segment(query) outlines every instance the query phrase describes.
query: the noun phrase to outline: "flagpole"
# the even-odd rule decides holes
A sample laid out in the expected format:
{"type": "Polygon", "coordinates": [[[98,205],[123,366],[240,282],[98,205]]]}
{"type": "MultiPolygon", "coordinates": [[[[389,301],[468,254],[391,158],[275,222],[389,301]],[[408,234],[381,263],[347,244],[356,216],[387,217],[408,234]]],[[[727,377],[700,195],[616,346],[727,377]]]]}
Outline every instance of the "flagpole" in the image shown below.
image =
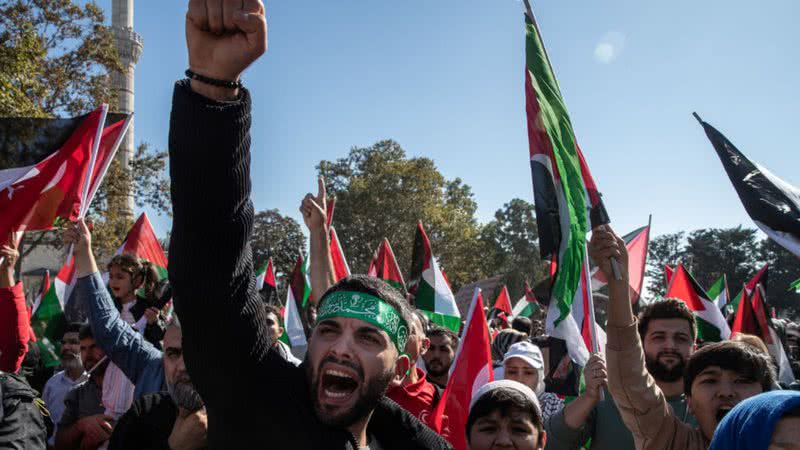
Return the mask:
{"type": "Polygon", "coordinates": [[[81,208],[85,212],[81,215],[85,215],[97,192],[101,183],[105,176],[129,127],[133,117],[133,112],[126,119],[118,135],[110,153],[97,177],[97,182],[92,184],[85,206],[82,204],[81,208]]]}
{"type": "MultiPolygon", "coordinates": [[[[592,353],[596,354],[600,353],[599,343],[597,336],[595,313],[592,290],[590,284],[589,262],[587,244],[584,242],[584,256],[583,271],[586,282],[582,283],[585,290],[588,305],[587,306],[590,323],[590,336],[592,347],[592,353]]],[[[604,391],[600,389],[600,401],[605,401],[604,391]]]]}

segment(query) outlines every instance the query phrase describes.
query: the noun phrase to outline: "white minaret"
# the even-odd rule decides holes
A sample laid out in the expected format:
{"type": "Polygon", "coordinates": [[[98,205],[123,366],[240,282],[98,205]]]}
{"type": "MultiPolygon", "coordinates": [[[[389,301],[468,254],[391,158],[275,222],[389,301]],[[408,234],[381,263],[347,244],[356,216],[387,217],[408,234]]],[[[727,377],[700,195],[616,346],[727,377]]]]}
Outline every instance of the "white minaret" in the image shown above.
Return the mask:
{"type": "MultiPolygon", "coordinates": [[[[117,91],[118,97],[117,111],[124,113],[130,113],[134,111],[134,69],[143,49],[143,39],[133,31],[133,11],[134,4],[133,0],[112,0],[112,28],[123,72],[112,74],[112,86],[117,91]]],[[[129,164],[134,154],[134,127],[132,121],[126,135],[119,148],[117,157],[125,170],[129,169],[129,164]]],[[[122,207],[126,215],[132,218],[134,207],[133,189],[129,189],[122,207]]]]}

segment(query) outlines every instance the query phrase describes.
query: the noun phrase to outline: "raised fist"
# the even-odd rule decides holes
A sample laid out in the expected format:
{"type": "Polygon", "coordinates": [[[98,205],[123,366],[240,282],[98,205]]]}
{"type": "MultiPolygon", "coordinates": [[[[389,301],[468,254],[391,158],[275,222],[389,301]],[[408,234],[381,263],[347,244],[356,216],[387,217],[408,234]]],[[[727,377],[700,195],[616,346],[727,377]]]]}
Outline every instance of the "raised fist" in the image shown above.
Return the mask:
{"type": "Polygon", "coordinates": [[[186,20],[186,34],[189,57],[189,69],[200,75],[221,80],[236,81],[244,70],[264,53],[267,47],[267,25],[263,3],[259,0],[190,0],[186,20]]]}

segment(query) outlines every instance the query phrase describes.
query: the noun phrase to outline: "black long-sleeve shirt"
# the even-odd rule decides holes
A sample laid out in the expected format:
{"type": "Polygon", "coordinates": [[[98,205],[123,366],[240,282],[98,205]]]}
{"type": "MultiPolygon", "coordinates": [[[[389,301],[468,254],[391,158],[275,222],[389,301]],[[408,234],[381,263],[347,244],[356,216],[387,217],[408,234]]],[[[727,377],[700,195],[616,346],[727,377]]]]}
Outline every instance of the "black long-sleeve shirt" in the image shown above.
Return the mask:
{"type": "MultiPolygon", "coordinates": [[[[205,402],[208,414],[210,448],[340,449],[356,447],[356,441],[348,431],[323,425],[314,414],[304,367],[295,367],[270,348],[264,311],[255,284],[252,255],[249,245],[253,222],[253,207],[250,197],[250,95],[243,88],[237,102],[215,102],[192,92],[187,81],[180,81],[175,88],[170,126],[169,144],[173,223],[170,245],[169,274],[177,313],[182,323],[184,357],[189,374],[205,402]]],[[[384,450],[450,448],[440,437],[384,396],[372,416],[367,430],[384,450]]],[[[257,183],[269,183],[269,177],[262,175],[257,178],[257,183]]]]}

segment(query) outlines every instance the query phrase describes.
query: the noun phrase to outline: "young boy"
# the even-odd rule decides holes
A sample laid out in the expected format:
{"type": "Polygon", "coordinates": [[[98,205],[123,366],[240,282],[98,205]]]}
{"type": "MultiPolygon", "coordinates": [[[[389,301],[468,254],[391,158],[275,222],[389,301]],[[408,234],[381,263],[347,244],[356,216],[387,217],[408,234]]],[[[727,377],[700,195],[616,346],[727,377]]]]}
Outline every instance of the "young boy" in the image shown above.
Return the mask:
{"type": "Polygon", "coordinates": [[[470,450],[488,450],[496,448],[513,448],[517,450],[543,450],[546,444],[546,435],[544,431],[541,410],[535,393],[527,386],[512,380],[501,380],[486,384],[477,391],[471,401],[466,428],[466,436],[470,450]]]}

